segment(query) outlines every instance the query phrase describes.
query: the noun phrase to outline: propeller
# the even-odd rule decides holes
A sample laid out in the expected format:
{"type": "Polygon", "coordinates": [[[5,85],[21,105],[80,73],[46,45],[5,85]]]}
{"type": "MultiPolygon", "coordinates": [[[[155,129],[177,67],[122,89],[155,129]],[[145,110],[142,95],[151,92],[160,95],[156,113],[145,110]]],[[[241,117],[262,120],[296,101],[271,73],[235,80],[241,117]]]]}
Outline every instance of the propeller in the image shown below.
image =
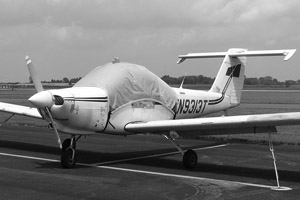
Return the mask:
{"type": "MultiPolygon", "coordinates": [[[[55,121],[53,119],[51,112],[51,108],[53,104],[53,103],[57,105],[57,104],[62,105],[64,102],[62,97],[55,95],[54,96],[48,91],[44,91],[44,89],[37,73],[34,66],[31,61],[31,60],[27,55],[25,58],[26,62],[29,72],[34,84],[37,93],[28,99],[31,103],[39,109],[44,111],[48,117],[51,123],[54,130],[55,135],[56,135],[59,146],[62,150],[62,145],[58,131],[55,121]]],[[[42,111],[41,114],[43,114],[42,111]]]]}
{"type": "Polygon", "coordinates": [[[31,59],[28,57],[30,56],[26,56],[25,58],[26,62],[29,72],[34,84],[36,91],[39,92],[43,91],[44,89],[42,85],[38,75],[33,64],[32,63],[31,59]]]}
{"type": "Polygon", "coordinates": [[[62,149],[62,145],[61,140],[59,136],[58,129],[57,131],[56,123],[54,121],[50,111],[48,107],[45,107],[45,110],[47,114],[48,114],[53,127],[53,129],[57,138],[57,141],[59,145],[60,149],[62,149]]]}
{"type": "Polygon", "coordinates": [[[57,128],[55,121],[53,119],[50,109],[52,107],[53,103],[56,104],[57,100],[55,99],[59,99],[60,100],[59,104],[61,101],[62,97],[58,96],[56,96],[56,98],[48,91],[42,91],[37,93],[28,99],[33,105],[42,110],[44,110],[44,111],[47,115],[48,116],[51,123],[54,131],[57,138],[58,143],[61,149],[62,147],[62,145],[57,128]],[[54,99],[54,103],[53,101],[54,99]]]}

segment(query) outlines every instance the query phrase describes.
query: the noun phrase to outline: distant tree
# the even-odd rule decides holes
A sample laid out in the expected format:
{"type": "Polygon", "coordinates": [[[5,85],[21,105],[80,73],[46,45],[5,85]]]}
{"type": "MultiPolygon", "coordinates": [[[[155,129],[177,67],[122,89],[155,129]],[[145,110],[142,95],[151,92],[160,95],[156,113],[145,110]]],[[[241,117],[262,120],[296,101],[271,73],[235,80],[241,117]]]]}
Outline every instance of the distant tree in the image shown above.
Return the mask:
{"type": "Polygon", "coordinates": [[[285,86],[287,87],[291,87],[289,86],[294,85],[298,82],[291,80],[286,80],[285,82],[285,86]]]}
{"type": "Polygon", "coordinates": [[[273,85],[279,85],[279,81],[275,78],[273,80],[273,85]]]}
{"type": "Polygon", "coordinates": [[[245,78],[244,84],[247,85],[258,85],[259,83],[258,79],[256,78],[245,78]]]}
{"type": "Polygon", "coordinates": [[[182,77],[176,78],[168,76],[170,75],[166,75],[161,78],[161,79],[167,83],[168,84],[179,84],[180,82],[180,78],[182,81],[182,77]]]}
{"type": "Polygon", "coordinates": [[[68,78],[64,77],[63,80],[64,83],[69,83],[70,82],[68,78]]]}
{"type": "Polygon", "coordinates": [[[60,80],[51,79],[51,83],[62,83],[64,81],[60,80]]]}
{"type": "MultiPolygon", "coordinates": [[[[214,79],[200,75],[196,76],[185,76],[184,85],[185,84],[212,84],[214,80],[214,79]]],[[[162,80],[169,84],[181,84],[184,77],[184,76],[181,76],[177,78],[171,77],[168,75],[164,75],[166,76],[161,77],[162,80]]]]}
{"type": "Polygon", "coordinates": [[[69,84],[74,84],[78,82],[81,78],[82,77],[77,77],[79,78],[74,78],[70,79],[69,84]]]}

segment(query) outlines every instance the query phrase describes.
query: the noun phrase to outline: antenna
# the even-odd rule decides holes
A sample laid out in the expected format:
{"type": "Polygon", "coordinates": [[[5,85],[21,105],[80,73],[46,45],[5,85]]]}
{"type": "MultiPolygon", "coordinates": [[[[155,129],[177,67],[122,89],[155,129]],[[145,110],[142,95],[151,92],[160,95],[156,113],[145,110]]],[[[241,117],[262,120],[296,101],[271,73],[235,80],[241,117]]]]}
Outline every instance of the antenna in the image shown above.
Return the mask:
{"type": "Polygon", "coordinates": [[[185,74],[183,78],[182,82],[179,88],[182,89],[183,84],[186,76],[187,74],[187,72],[185,72],[185,74]]]}

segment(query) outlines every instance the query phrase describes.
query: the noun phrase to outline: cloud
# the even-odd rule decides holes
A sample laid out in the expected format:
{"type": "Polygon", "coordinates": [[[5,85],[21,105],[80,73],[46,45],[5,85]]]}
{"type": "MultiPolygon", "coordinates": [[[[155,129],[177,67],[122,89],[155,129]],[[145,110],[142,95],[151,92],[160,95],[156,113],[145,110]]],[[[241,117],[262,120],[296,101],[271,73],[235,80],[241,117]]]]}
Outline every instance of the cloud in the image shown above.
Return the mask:
{"type": "MultiPolygon", "coordinates": [[[[115,56],[119,56],[130,61],[147,64],[153,62],[158,66],[154,71],[161,73],[163,64],[176,59],[177,54],[201,51],[222,51],[232,47],[245,47],[251,49],[286,47],[294,46],[300,39],[299,14],[300,2],[296,0],[213,0],[191,0],[187,1],[177,0],[129,0],[88,0],[0,0],[0,53],[11,52],[10,56],[13,58],[13,53],[19,52],[23,54],[30,50],[43,55],[52,55],[60,58],[62,63],[64,58],[74,56],[74,65],[88,59],[92,64],[100,61],[102,62],[115,56]]],[[[68,60],[63,63],[73,65],[68,60]]]]}

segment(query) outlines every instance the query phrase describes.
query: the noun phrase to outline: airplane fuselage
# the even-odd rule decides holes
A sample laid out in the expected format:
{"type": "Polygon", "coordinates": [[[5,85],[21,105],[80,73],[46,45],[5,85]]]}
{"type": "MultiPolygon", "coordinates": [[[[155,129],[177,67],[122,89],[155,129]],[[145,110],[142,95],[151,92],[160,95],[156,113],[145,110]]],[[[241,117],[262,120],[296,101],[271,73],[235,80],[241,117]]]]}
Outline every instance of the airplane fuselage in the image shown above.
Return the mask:
{"type": "Polygon", "coordinates": [[[209,114],[221,111],[227,110],[230,106],[230,101],[229,97],[224,94],[217,93],[206,91],[195,90],[179,88],[173,88],[177,95],[178,99],[177,98],[178,103],[177,104],[176,115],[175,119],[180,119],[195,118],[203,116],[209,114]]]}
{"type": "MultiPolygon", "coordinates": [[[[106,91],[103,89],[95,87],[75,87],[71,88],[45,91],[45,92],[50,93],[55,99],[51,106],[51,110],[53,117],[57,124],[57,128],[62,132],[72,134],[86,134],[101,133],[123,135],[135,134],[127,131],[123,129],[128,123],[137,122],[145,122],[159,120],[165,120],[195,118],[221,111],[226,110],[231,107],[229,97],[223,94],[211,92],[179,88],[172,88],[175,92],[177,96],[177,103],[174,109],[170,109],[161,103],[152,99],[142,99],[131,102],[124,105],[115,110],[110,111],[109,104],[110,100],[106,91]],[[64,99],[60,102],[58,97],[64,99]]],[[[45,113],[41,115],[48,117],[45,113]]]]}

